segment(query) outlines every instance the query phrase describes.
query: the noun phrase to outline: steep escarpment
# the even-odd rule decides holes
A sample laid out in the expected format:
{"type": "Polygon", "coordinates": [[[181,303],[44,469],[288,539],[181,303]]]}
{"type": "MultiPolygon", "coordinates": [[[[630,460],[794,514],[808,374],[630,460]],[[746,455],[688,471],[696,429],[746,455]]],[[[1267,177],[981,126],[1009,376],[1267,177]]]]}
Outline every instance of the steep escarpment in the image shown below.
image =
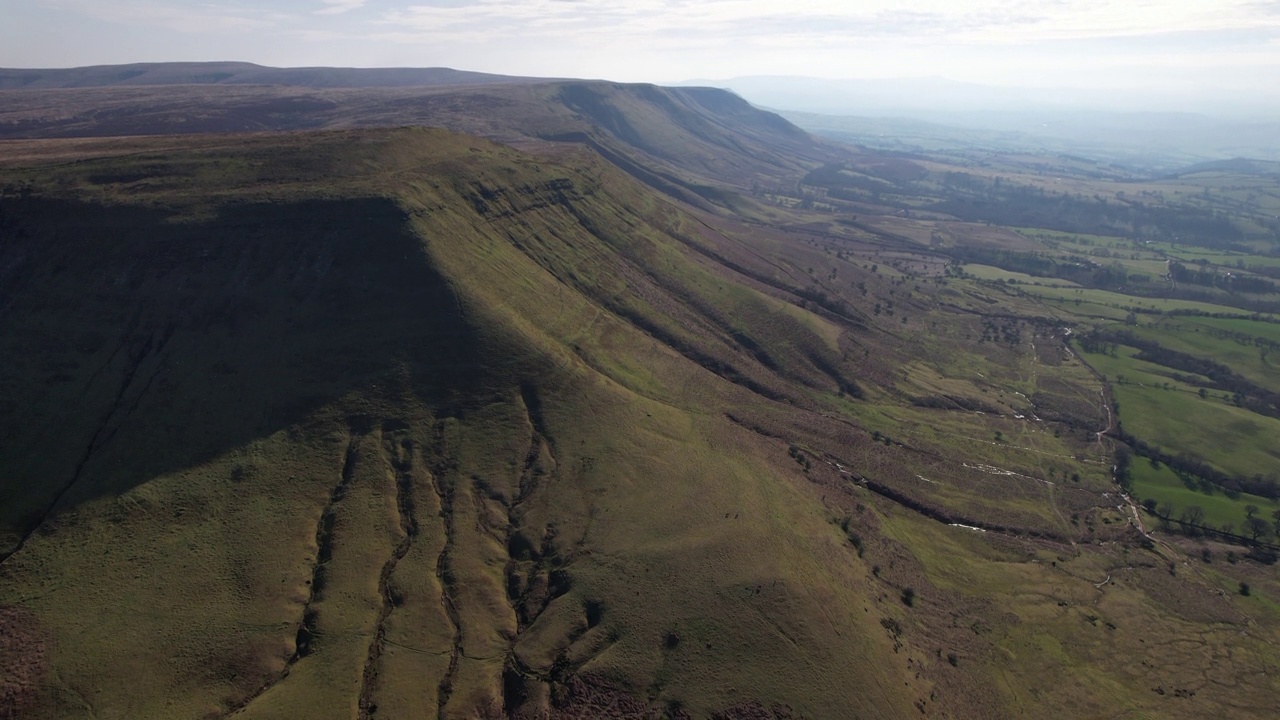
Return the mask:
{"type": "Polygon", "coordinates": [[[423,264],[413,235],[395,224],[399,212],[389,200],[355,199],[275,205],[260,203],[228,204],[203,221],[170,222],[152,208],[36,199],[5,203],[5,217],[14,239],[6,244],[5,353],[14,371],[6,377],[4,432],[14,448],[31,448],[6,456],[9,475],[45,481],[6,486],[5,529],[21,537],[55,514],[58,506],[124,490],[152,476],[193,465],[298,421],[317,408],[370,382],[402,362],[433,368],[421,381],[435,394],[472,383],[482,368],[445,282],[423,264]],[[35,452],[54,439],[60,452],[35,452]],[[420,307],[439,308],[424,316],[420,307]]]}
{"type": "Polygon", "coordinates": [[[806,483],[779,479],[791,460],[723,416],[722,407],[807,403],[806,392],[835,394],[856,375],[829,340],[793,318],[784,295],[753,288],[689,247],[686,216],[597,160],[569,167],[444,132],[401,131],[312,137],[304,148],[270,138],[242,145],[22,171],[4,198],[4,359],[4,557],[0,564],[0,603],[21,602],[53,639],[39,707],[60,718],[108,714],[269,717],[302,707],[310,717],[575,715],[612,696],[635,716],[685,709],[701,717],[750,699],[822,715],[877,694],[875,716],[906,714],[909,702],[884,690],[901,684],[905,667],[860,660],[883,656],[887,639],[875,620],[855,611],[865,579],[858,563],[827,563],[840,538],[806,483]],[[823,586],[847,588],[836,613],[823,586]]]}
{"type": "Polygon", "coordinates": [[[847,151],[815,139],[776,114],[760,110],[730,92],[713,88],[669,88],[650,85],[621,85],[602,83],[573,83],[560,86],[554,98],[589,121],[598,135],[625,151],[640,151],[639,157],[700,178],[747,185],[754,179],[792,174],[809,163],[847,151]]]}
{"type": "Polygon", "coordinates": [[[774,113],[758,109],[730,92],[713,88],[677,88],[596,81],[526,81],[496,84],[483,75],[472,82],[450,81],[407,87],[389,80],[380,87],[343,86],[342,72],[305,69],[257,84],[244,84],[253,69],[233,64],[220,72],[229,78],[220,82],[198,82],[195,70],[181,65],[85,69],[83,85],[49,91],[35,78],[29,90],[14,78],[15,89],[0,89],[6,99],[0,112],[0,138],[72,138],[429,125],[517,144],[551,140],[587,145],[647,184],[687,202],[726,206],[734,202],[724,189],[740,191],[758,183],[787,185],[826,162],[851,156],[849,149],[815,138],[774,113]],[[95,84],[90,78],[124,76],[139,72],[135,80],[95,84]],[[173,81],[159,87],[153,78],[173,77],[173,81]]]}

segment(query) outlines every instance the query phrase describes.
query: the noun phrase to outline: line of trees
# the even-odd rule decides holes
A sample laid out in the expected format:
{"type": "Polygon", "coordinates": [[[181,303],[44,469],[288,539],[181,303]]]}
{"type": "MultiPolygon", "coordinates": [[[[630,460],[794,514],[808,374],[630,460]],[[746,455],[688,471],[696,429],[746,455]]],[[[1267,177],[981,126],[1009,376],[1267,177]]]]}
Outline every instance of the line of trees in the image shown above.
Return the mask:
{"type": "Polygon", "coordinates": [[[947,253],[957,264],[970,263],[994,266],[1006,270],[1038,277],[1066,280],[1085,286],[1102,289],[1117,289],[1133,283],[1142,283],[1150,281],[1151,275],[1140,273],[1132,273],[1117,261],[1103,265],[1089,258],[1075,255],[1063,257],[1041,252],[1023,252],[1000,249],[969,247],[948,248],[947,253]]]}
{"type": "Polygon", "coordinates": [[[1208,265],[1189,267],[1179,262],[1170,262],[1170,275],[1175,282],[1219,288],[1234,292],[1257,294],[1272,294],[1278,290],[1274,282],[1260,278],[1241,275],[1220,273],[1208,265]]]}
{"type": "MultiPolygon", "coordinates": [[[[1184,479],[1191,478],[1199,482],[1201,490],[1221,489],[1228,497],[1238,498],[1241,493],[1247,493],[1273,500],[1280,500],[1280,483],[1275,476],[1265,476],[1258,474],[1251,477],[1226,473],[1211,465],[1202,459],[1186,453],[1171,454],[1134,436],[1118,424],[1110,435],[1125,445],[1127,451],[1147,459],[1156,464],[1164,464],[1184,479]]],[[[1123,472],[1118,460],[1117,465],[1117,478],[1127,489],[1128,477],[1127,472],[1123,472]]]]}
{"type": "Polygon", "coordinates": [[[1189,505],[1180,511],[1168,502],[1160,503],[1154,499],[1149,498],[1142,501],[1143,508],[1158,519],[1163,530],[1179,532],[1190,537],[1212,538],[1253,546],[1250,557],[1269,563],[1276,563],[1279,546],[1274,543],[1280,538],[1280,509],[1272,511],[1271,520],[1260,516],[1260,508],[1251,504],[1245,506],[1246,517],[1239,528],[1229,522],[1217,527],[1208,524],[1204,509],[1197,505],[1189,505]]]}
{"type": "Polygon", "coordinates": [[[1262,322],[1274,324],[1280,324],[1280,320],[1269,315],[1256,312],[1246,314],[1223,312],[1208,312],[1203,310],[1186,308],[1180,308],[1165,311],[1157,309],[1142,309],[1141,312],[1147,312],[1155,314],[1164,314],[1170,316],[1205,317],[1219,319],[1246,320],[1256,322],[1262,322]]]}

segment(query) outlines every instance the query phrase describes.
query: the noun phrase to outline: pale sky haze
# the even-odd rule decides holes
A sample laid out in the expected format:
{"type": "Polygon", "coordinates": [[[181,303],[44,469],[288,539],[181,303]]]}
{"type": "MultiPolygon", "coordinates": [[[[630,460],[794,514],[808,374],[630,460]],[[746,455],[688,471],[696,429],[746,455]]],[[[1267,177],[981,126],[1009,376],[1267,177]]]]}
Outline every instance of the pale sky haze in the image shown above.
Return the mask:
{"type": "Polygon", "coordinates": [[[172,60],[241,60],[276,66],[440,66],[507,74],[661,82],[757,75],[795,75],[831,78],[941,77],[959,81],[1034,87],[1148,88],[1168,93],[1280,95],[1280,0],[852,0],[347,0],[0,0],[0,67],[54,67],[172,60]]]}

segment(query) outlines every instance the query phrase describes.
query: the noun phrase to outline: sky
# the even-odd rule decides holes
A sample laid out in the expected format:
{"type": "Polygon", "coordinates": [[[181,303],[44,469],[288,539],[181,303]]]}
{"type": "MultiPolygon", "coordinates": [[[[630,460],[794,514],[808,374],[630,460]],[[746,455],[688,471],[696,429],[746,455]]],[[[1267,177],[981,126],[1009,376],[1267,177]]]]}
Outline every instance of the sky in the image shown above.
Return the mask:
{"type": "Polygon", "coordinates": [[[938,77],[985,84],[1040,87],[1160,88],[1169,93],[1280,93],[1280,0],[256,0],[0,0],[0,67],[54,67],[173,60],[241,60],[276,66],[442,66],[506,74],[659,82],[766,75],[854,78],[938,77]]]}

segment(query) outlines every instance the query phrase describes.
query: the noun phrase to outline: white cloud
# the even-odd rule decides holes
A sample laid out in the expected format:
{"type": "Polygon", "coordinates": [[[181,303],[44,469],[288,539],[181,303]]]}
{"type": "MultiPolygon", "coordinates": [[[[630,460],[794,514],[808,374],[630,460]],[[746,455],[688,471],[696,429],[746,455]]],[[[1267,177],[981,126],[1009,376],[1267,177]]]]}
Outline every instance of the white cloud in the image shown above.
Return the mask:
{"type": "Polygon", "coordinates": [[[1251,0],[1006,0],[826,0],[596,0],[409,0],[409,4],[383,11],[362,30],[399,63],[453,64],[493,72],[665,81],[760,74],[835,77],[898,77],[936,75],[977,82],[1042,85],[1087,82],[1080,73],[1117,70],[1116,82],[1142,86],[1162,67],[1166,84],[1177,85],[1188,67],[1212,68],[1220,74],[1261,64],[1280,64],[1273,42],[1280,37],[1280,14],[1251,0]]]}
{"type": "Polygon", "coordinates": [[[323,15],[336,15],[345,13],[362,8],[368,4],[368,0],[320,0],[326,7],[315,11],[316,14],[323,15]]]}
{"type": "Polygon", "coordinates": [[[251,32],[273,27],[286,20],[288,16],[259,6],[225,2],[166,2],[162,0],[129,0],[106,3],[93,0],[46,0],[45,4],[57,9],[67,10],[105,22],[143,27],[160,27],[173,31],[185,33],[228,32],[251,32]]]}
{"type": "Polygon", "coordinates": [[[908,40],[983,43],[1019,43],[1194,31],[1209,31],[1280,26],[1280,18],[1253,1],[1088,0],[971,0],[961,3],[932,0],[861,0],[857,2],[834,2],[830,0],[797,0],[781,6],[774,0],[601,0],[592,3],[573,0],[479,0],[463,4],[412,4],[384,13],[382,23],[396,28],[393,34],[404,39],[446,39],[452,32],[491,36],[607,38],[681,36],[759,38],[772,44],[786,38],[822,42],[891,37],[908,40]]]}
{"type": "Polygon", "coordinates": [[[644,43],[648,48],[715,46],[737,41],[768,47],[840,46],[857,41],[893,40],[902,43],[1002,45],[1193,32],[1280,30],[1280,16],[1275,3],[1243,0],[968,0],[792,0],[784,4],[773,0],[397,0],[372,20],[346,21],[346,27],[332,27],[330,17],[370,8],[370,0],[207,0],[35,0],[44,6],[65,9],[101,20],[164,27],[182,32],[251,31],[274,25],[343,32],[353,40],[420,43],[573,41],[591,47],[644,43]],[[309,2],[315,7],[309,14],[296,6],[309,2]]]}

